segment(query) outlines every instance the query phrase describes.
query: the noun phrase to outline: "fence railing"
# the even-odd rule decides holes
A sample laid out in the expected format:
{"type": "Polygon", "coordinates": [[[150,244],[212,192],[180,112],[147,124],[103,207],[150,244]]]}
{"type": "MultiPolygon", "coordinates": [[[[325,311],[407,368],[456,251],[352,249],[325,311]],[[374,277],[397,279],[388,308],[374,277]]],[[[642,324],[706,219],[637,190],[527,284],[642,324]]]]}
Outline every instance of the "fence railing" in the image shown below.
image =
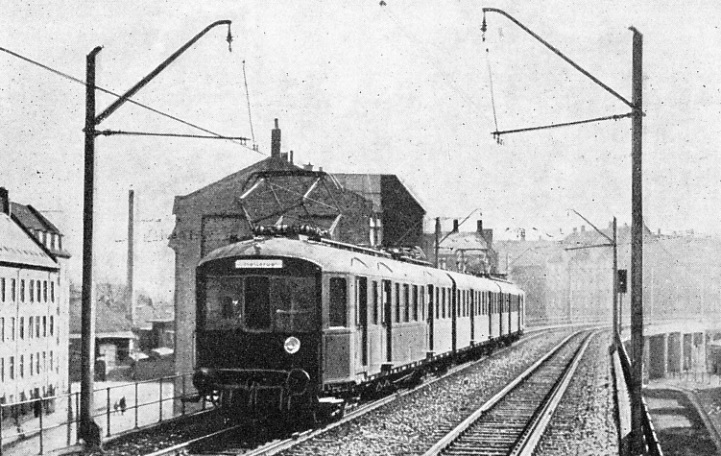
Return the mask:
{"type": "MultiPolygon", "coordinates": [[[[95,382],[104,386],[95,388],[93,417],[101,429],[101,436],[105,439],[130,431],[157,424],[167,420],[206,410],[206,402],[187,402],[191,388],[191,375],[179,375],[129,383],[113,382],[95,382]],[[176,385],[181,385],[177,392],[176,385]]],[[[8,404],[0,404],[0,456],[11,455],[41,454],[78,443],[79,410],[80,398],[79,384],[74,384],[68,394],[39,398],[8,404]]]]}
{"type": "MultiPolygon", "coordinates": [[[[656,434],[645,399],[641,398],[643,411],[642,416],[642,423],[644,438],[646,449],[646,454],[652,456],[663,456],[663,452],[656,434]]],[[[631,363],[625,346],[622,340],[617,336],[615,341],[619,354],[619,358],[623,373],[624,380],[629,390],[631,387],[631,363]]]]}

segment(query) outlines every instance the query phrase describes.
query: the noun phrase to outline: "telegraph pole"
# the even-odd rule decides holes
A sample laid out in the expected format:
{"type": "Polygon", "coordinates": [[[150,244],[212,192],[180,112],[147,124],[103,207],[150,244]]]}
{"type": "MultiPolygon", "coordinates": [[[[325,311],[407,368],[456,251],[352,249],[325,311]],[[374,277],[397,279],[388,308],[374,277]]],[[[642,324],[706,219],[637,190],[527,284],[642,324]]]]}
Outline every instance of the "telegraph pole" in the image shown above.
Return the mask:
{"type": "Polygon", "coordinates": [[[633,106],[632,115],[632,217],[631,236],[632,240],[631,265],[631,331],[632,353],[632,379],[631,392],[633,443],[634,454],[642,454],[644,446],[643,437],[642,383],[644,342],[643,331],[643,303],[642,299],[643,275],[643,222],[642,199],[642,58],[643,35],[631,26],[633,34],[632,67],[632,100],[633,106]]]}
{"type": "MultiPolygon", "coordinates": [[[[101,134],[117,134],[123,132],[99,131],[95,128],[114,112],[210,30],[218,25],[228,25],[227,39],[230,48],[232,37],[230,33],[231,20],[221,20],[212,23],[186,43],[130,89],[116,100],[101,113],[96,116],[95,81],[96,67],[95,60],[102,47],[95,47],[86,57],[86,109],[84,134],[85,140],[84,169],[83,249],[82,280],[82,306],[81,363],[80,424],[77,436],[84,441],[86,446],[92,449],[100,446],[102,442],[100,428],[93,420],[93,394],[95,351],[95,307],[93,277],[93,235],[94,213],[95,167],[95,137],[101,134]]],[[[214,134],[214,138],[229,138],[214,134]]]]}
{"type": "Polygon", "coordinates": [[[86,100],[84,172],[83,247],[81,317],[82,332],[81,337],[81,393],[79,438],[83,439],[90,448],[99,447],[101,443],[99,426],[94,422],[92,414],[93,406],[93,392],[95,349],[95,310],[93,276],[93,222],[95,175],[94,145],[95,137],[95,113],[96,109],[95,90],[95,80],[96,56],[103,47],[97,46],[86,56],[86,100]]]}

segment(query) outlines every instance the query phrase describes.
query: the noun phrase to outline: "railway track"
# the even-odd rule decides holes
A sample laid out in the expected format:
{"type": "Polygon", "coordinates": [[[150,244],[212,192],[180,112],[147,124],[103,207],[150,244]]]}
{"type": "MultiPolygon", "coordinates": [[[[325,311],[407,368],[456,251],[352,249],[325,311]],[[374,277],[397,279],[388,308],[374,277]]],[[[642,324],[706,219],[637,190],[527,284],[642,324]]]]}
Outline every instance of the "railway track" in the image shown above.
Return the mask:
{"type": "MultiPolygon", "coordinates": [[[[247,456],[273,455],[292,448],[308,440],[319,438],[324,434],[347,423],[416,391],[428,387],[441,380],[484,361],[489,357],[484,357],[480,359],[453,367],[444,374],[426,381],[418,387],[413,389],[400,391],[375,401],[364,404],[346,411],[344,418],[325,427],[295,434],[288,438],[274,440],[261,445],[248,445],[240,442],[254,439],[249,435],[252,431],[245,426],[232,426],[198,438],[191,440],[145,455],[146,456],[205,455],[203,456],[240,454],[247,456]]],[[[526,336],[520,343],[527,343],[546,334],[539,331],[526,336]]],[[[507,349],[501,349],[489,356],[493,357],[503,354],[507,349]]],[[[263,437],[254,440],[263,442],[263,437]]]]}
{"type": "Polygon", "coordinates": [[[450,455],[531,455],[542,435],[571,380],[595,332],[569,337],[504,388],[457,426],[451,429],[439,429],[439,434],[444,434],[435,445],[426,452],[423,456],[450,455]]]}

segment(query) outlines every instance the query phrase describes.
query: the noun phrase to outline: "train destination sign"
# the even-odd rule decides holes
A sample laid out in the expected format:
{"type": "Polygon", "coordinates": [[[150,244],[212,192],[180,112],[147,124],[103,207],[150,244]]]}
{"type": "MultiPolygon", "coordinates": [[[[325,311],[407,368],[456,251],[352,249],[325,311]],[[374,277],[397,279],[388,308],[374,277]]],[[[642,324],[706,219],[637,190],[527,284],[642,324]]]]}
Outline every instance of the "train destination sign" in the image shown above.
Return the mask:
{"type": "Polygon", "coordinates": [[[235,269],[246,269],[283,268],[283,260],[279,259],[268,259],[264,260],[256,259],[238,259],[235,263],[235,269]]]}

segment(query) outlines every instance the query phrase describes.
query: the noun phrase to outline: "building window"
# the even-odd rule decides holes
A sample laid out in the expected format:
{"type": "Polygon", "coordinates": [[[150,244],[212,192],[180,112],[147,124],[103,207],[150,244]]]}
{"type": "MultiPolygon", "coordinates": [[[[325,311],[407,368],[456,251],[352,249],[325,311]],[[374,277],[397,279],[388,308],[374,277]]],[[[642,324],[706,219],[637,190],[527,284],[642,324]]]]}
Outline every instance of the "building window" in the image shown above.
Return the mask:
{"type": "Polygon", "coordinates": [[[16,279],[11,279],[11,302],[15,302],[16,300],[16,279]]]}
{"type": "Polygon", "coordinates": [[[21,302],[25,302],[25,280],[23,279],[21,279],[20,284],[20,300],[21,302]]]}
{"type": "Polygon", "coordinates": [[[47,317],[45,316],[44,315],[42,319],[43,325],[43,337],[47,337],[47,317]]]}
{"type": "Polygon", "coordinates": [[[15,358],[14,356],[10,356],[9,361],[9,376],[11,380],[15,378],[15,358]]]}
{"type": "Polygon", "coordinates": [[[52,351],[50,351],[49,359],[50,361],[50,371],[53,371],[54,369],[54,352],[52,351]]]}
{"type": "Polygon", "coordinates": [[[16,336],[16,329],[15,331],[16,325],[16,318],[12,316],[10,322],[11,320],[10,336],[12,340],[15,340],[16,336]]]}
{"type": "Polygon", "coordinates": [[[53,336],[54,332],[54,316],[51,315],[50,318],[50,322],[49,326],[50,336],[53,336]]]}
{"type": "Polygon", "coordinates": [[[24,331],[24,317],[20,317],[20,329],[19,327],[20,334],[20,338],[21,340],[24,339],[25,332],[24,331]]]}
{"type": "Polygon", "coordinates": [[[40,374],[40,352],[36,353],[36,373],[39,374],[40,374]]]}
{"type": "Polygon", "coordinates": [[[39,330],[41,329],[40,324],[40,320],[41,322],[40,316],[37,316],[36,319],[36,323],[35,334],[36,338],[40,338],[41,331],[39,330]]]}
{"type": "Polygon", "coordinates": [[[0,358],[0,381],[4,382],[5,380],[5,358],[0,358]]]}
{"type": "Polygon", "coordinates": [[[55,302],[55,286],[54,282],[51,281],[50,285],[51,297],[51,302],[55,302]]]}
{"type": "Polygon", "coordinates": [[[35,282],[34,280],[30,280],[29,283],[29,298],[30,302],[34,302],[34,286],[35,282]]]}
{"type": "Polygon", "coordinates": [[[43,372],[47,372],[47,353],[44,351],[42,356],[43,360],[42,366],[43,368],[43,372]]]}
{"type": "Polygon", "coordinates": [[[19,364],[19,376],[20,378],[24,378],[24,355],[20,355],[19,364]]]}
{"type": "Polygon", "coordinates": [[[2,317],[0,319],[0,341],[5,341],[5,319],[6,318],[2,317]]]}
{"type": "MultiPolygon", "coordinates": [[[[28,325],[28,338],[33,338],[34,328],[34,317],[30,316],[29,318],[28,325]]],[[[22,320],[21,323],[22,325],[22,320]]]]}
{"type": "Polygon", "coordinates": [[[32,354],[30,354],[29,363],[29,376],[32,376],[34,372],[33,370],[34,366],[34,355],[32,354]]]}
{"type": "Polygon", "coordinates": [[[6,302],[6,279],[4,278],[0,278],[0,298],[2,302],[6,302]]]}
{"type": "Polygon", "coordinates": [[[48,287],[47,280],[44,280],[43,283],[43,301],[46,302],[47,302],[48,298],[48,287]]]}
{"type": "Polygon", "coordinates": [[[38,280],[36,282],[36,300],[37,302],[41,302],[41,282],[42,281],[38,280]]]}

